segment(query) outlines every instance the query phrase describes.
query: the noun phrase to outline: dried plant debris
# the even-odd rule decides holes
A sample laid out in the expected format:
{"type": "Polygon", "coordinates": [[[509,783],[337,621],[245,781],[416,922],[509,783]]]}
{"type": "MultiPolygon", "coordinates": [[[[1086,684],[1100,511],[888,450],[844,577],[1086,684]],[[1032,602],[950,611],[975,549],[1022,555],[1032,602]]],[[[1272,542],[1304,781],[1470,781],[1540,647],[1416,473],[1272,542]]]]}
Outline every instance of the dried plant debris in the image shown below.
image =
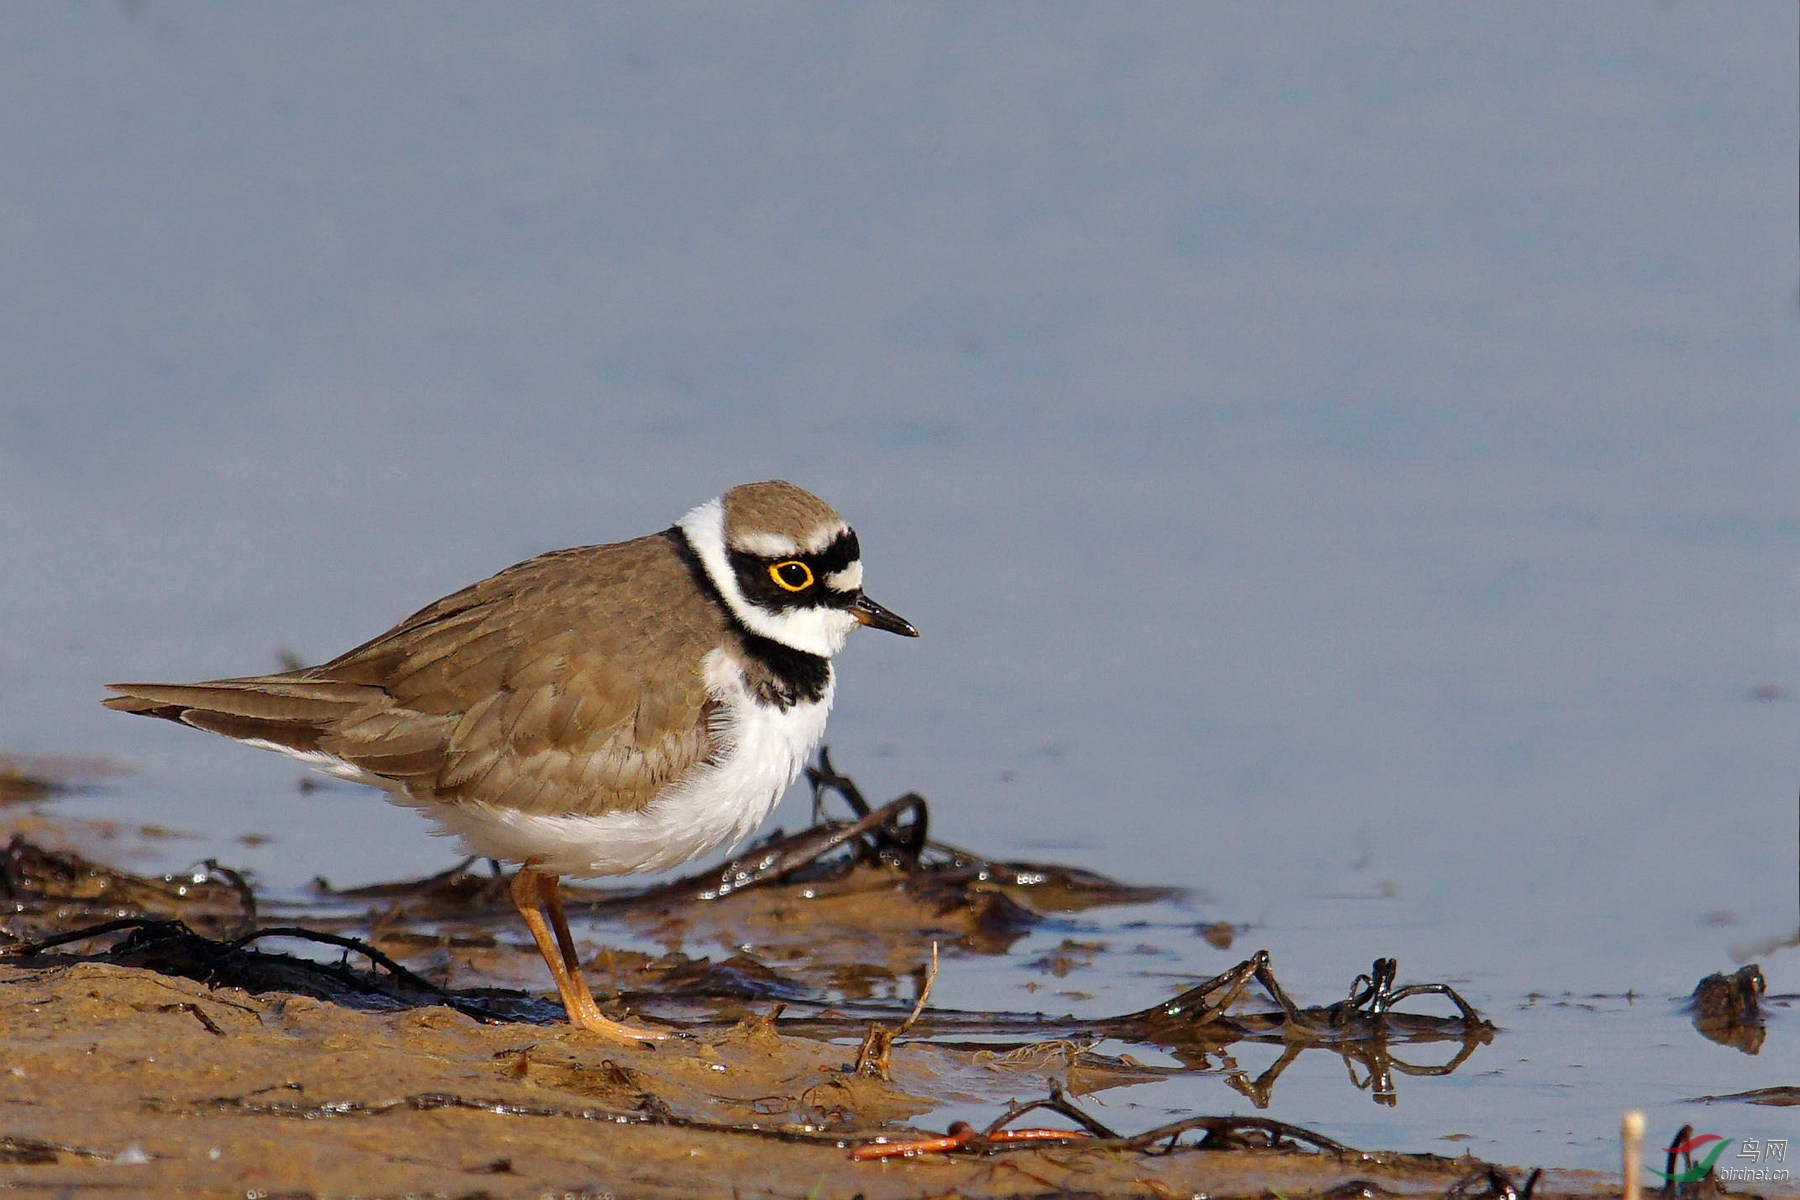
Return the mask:
{"type": "MultiPolygon", "coordinates": [[[[1254,1151],[1281,1153],[1320,1153],[1341,1158],[1354,1157],[1363,1162],[1408,1162],[1434,1170],[1449,1161],[1435,1154],[1363,1153],[1325,1135],[1288,1122],[1248,1115],[1201,1115],[1188,1117],[1133,1134],[1118,1133],[1068,1101],[1057,1088],[1047,1098],[1013,1105],[980,1132],[963,1122],[952,1123],[944,1144],[932,1146],[927,1152],[963,1151],[988,1155],[1054,1143],[1087,1149],[1142,1152],[1165,1156],[1184,1151],[1217,1152],[1254,1151]],[[1015,1123],[1023,1117],[1045,1111],[1068,1119],[1076,1128],[1046,1127],[1019,1128],[1015,1123]]],[[[859,1161],[912,1156],[919,1152],[905,1143],[878,1136],[854,1146],[851,1157],[859,1161]]]]}
{"type": "MultiPolygon", "coordinates": [[[[1457,1070],[1498,1031],[1446,984],[1394,986],[1396,963],[1378,959],[1369,975],[1358,976],[1346,998],[1327,1005],[1302,1007],[1293,1002],[1275,979],[1266,950],[1165,1003],[1138,1012],[1103,1018],[927,1009],[915,1020],[914,1035],[967,1050],[1031,1053],[1044,1046],[1112,1039],[1162,1046],[1184,1065],[1178,1068],[1155,1068],[1132,1062],[1123,1065],[1137,1078],[1221,1068],[1227,1083],[1260,1107],[1268,1106],[1276,1080],[1305,1050],[1330,1050],[1342,1057],[1354,1085],[1385,1106],[1397,1103],[1396,1077],[1446,1076],[1457,1070]],[[1240,1041],[1280,1045],[1283,1053],[1255,1079],[1238,1069],[1225,1051],[1240,1041]],[[1444,996],[1456,1010],[1454,1016],[1400,1011],[1394,1006],[1422,995],[1444,996]],[[1403,1047],[1447,1043],[1451,1052],[1439,1062],[1417,1063],[1396,1053],[1403,1047]],[[1253,982],[1269,997],[1269,1005],[1247,1006],[1243,997],[1253,982]],[[1008,1034],[1032,1040],[1006,1043],[1008,1034]]],[[[859,1021],[894,1019],[893,1007],[836,1004],[813,1015],[795,1014],[803,1005],[787,1005],[781,1030],[812,1037],[846,1037],[859,1021]]],[[[1105,1073],[1106,1064],[1094,1059],[1091,1065],[1105,1073]]]]}
{"type": "Polygon", "coordinates": [[[1498,1167],[1485,1164],[1460,1179],[1444,1193],[1447,1200],[1531,1200],[1544,1173],[1540,1170],[1532,1170],[1522,1185],[1517,1184],[1509,1173],[1498,1167]]]}
{"type": "Polygon", "coordinates": [[[7,931],[16,939],[69,927],[71,923],[106,918],[177,917],[203,928],[217,931],[246,929],[256,924],[256,899],[248,881],[237,872],[209,860],[188,872],[152,877],[136,875],[92,861],[70,851],[48,849],[16,834],[0,854],[0,898],[9,912],[7,931]]]}
{"type": "MultiPolygon", "coordinates": [[[[1393,960],[1380,960],[1336,1002],[1302,1006],[1286,995],[1264,952],[1149,1009],[1101,1018],[934,1008],[923,947],[998,953],[1053,913],[1169,895],[1053,865],[995,862],[928,839],[926,802],[914,795],[874,808],[824,758],[812,775],[820,800],[846,803],[851,817],[770,839],[722,868],[654,888],[581,894],[571,910],[648,935],[663,951],[602,950],[584,965],[613,1016],[647,1013],[683,1031],[663,1048],[606,1044],[564,1025],[558,1005],[523,988],[541,984],[535,957],[517,936],[503,874],[479,863],[424,880],[337,892],[321,884],[312,903],[260,904],[243,877],[211,863],[188,874],[144,879],[16,838],[0,860],[0,893],[11,906],[0,945],[0,1013],[17,1073],[0,1073],[0,1171],[138,1169],[146,1196],[196,1190],[390,1193],[716,1195],[747,1172],[836,1195],[1162,1194],[1369,1193],[1369,1186],[1417,1194],[1510,1195],[1468,1160],[1358,1154],[1315,1132],[1257,1117],[1193,1117],[1133,1134],[1108,1129],[1066,1099],[1204,1069],[1262,1106],[1283,1069],[1307,1049],[1341,1055],[1355,1085],[1392,1104],[1396,1078],[1454,1071],[1495,1029],[1446,984],[1399,985],[1393,960]],[[912,1128],[948,1103],[1004,1105],[1018,1095],[1049,1097],[1007,1112],[984,1130],[912,1128]],[[1281,1046],[1279,1060],[1254,1080],[1238,1070],[1228,1048],[1245,1041],[1281,1046]],[[1093,1048],[1104,1038],[1164,1047],[1179,1065],[1152,1066],[1093,1048]],[[1454,1053],[1431,1067],[1402,1061],[1401,1050],[1443,1041],[1454,1053]],[[379,1136],[339,1131],[369,1121],[379,1136]]],[[[1067,937],[1040,962],[1051,975],[1098,969],[1108,944],[1067,937]]]]}
{"type": "MultiPolygon", "coordinates": [[[[1107,1150],[1152,1151],[1165,1156],[1183,1148],[1207,1151],[1252,1150],[1287,1152],[1313,1150],[1343,1157],[1359,1153],[1324,1135],[1284,1122],[1254,1116],[1194,1116],[1128,1136],[1116,1132],[1068,1101],[1061,1091],[1054,1088],[1047,1098],[1013,1106],[981,1132],[963,1122],[953,1123],[944,1136],[906,1139],[874,1138],[852,1149],[851,1157],[859,1162],[961,1151],[978,1154],[993,1154],[1025,1146],[1060,1144],[1107,1150]],[[1016,1128],[1013,1124],[1024,1116],[1044,1111],[1068,1119],[1076,1128],[1016,1128]],[[1194,1143],[1182,1143],[1182,1137],[1195,1131],[1203,1135],[1194,1143]]],[[[1397,1156],[1433,1163],[1444,1161],[1436,1155],[1397,1156]]]]}
{"type": "Polygon", "coordinates": [[[100,962],[194,980],[210,987],[233,987],[255,994],[279,992],[307,996],[356,1009],[390,1011],[441,1004],[476,1018],[495,1021],[550,1021],[561,1010],[524,994],[496,989],[471,989],[455,993],[444,990],[357,939],[296,927],[264,927],[225,941],[199,935],[180,921],[124,918],[36,940],[0,946],[0,959],[23,963],[100,962]],[[259,949],[257,944],[272,940],[336,950],[335,960],[322,961],[259,949]],[[126,935],[102,950],[54,955],[54,951],[93,942],[120,931],[126,935]],[[367,959],[371,968],[358,970],[350,965],[351,953],[367,959]]]}
{"type": "Polygon", "coordinates": [[[1698,983],[1688,1003],[1694,1026],[1702,1035],[1719,1044],[1731,1046],[1751,1056],[1758,1053],[1767,1034],[1761,1005],[1768,986],[1758,964],[1749,964],[1730,974],[1719,973],[1705,977],[1698,983]]]}

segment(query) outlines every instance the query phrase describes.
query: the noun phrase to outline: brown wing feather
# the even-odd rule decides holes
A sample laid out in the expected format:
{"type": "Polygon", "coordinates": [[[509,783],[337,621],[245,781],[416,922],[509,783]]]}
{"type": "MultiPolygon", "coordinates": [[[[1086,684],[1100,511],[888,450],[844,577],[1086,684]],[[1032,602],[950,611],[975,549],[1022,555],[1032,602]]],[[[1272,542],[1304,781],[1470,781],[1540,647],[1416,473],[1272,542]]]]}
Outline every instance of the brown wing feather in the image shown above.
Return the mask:
{"type": "Polygon", "coordinates": [[[189,685],[113,685],[123,695],[105,700],[110,707],[171,719],[227,735],[329,753],[424,797],[489,803],[541,814],[589,814],[641,808],[660,789],[714,752],[708,723],[713,708],[700,673],[700,658],[724,631],[713,603],[691,586],[686,567],[665,535],[616,544],[560,551],[527,561],[422,609],[393,629],[321,666],[286,674],[189,685]]]}
{"type": "Polygon", "coordinates": [[[220,680],[190,685],[132,683],[108,685],[122,695],[102,700],[107,707],[172,720],[241,740],[258,739],[304,751],[316,750],[323,730],[336,718],[384,699],[376,689],[330,681],[298,680],[288,676],[220,680]]]}

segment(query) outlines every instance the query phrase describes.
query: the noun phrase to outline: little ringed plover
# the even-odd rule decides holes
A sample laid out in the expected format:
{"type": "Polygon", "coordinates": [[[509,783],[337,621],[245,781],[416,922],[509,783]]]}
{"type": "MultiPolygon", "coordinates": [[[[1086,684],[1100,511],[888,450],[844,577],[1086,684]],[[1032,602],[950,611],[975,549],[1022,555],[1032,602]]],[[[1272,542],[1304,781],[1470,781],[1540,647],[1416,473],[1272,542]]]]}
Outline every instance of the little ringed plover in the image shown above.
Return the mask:
{"type": "Polygon", "coordinates": [[[583,978],[558,893],[558,878],[662,870],[743,839],[764,820],[822,738],[835,684],[831,660],[859,624],[916,638],[911,624],[865,595],[857,535],[829,505],[791,483],[742,484],[695,508],[668,530],[628,542],[555,551],[527,560],[423,608],[396,627],[320,666],[277,674],[186,684],[114,684],[106,706],[174,721],[282,753],[340,777],[385,788],[393,801],[416,808],[478,855],[522,864],[510,892],[549,968],[571,1023],[619,1039],[661,1038],[665,1033],[615,1023],[600,1012],[583,978]]]}

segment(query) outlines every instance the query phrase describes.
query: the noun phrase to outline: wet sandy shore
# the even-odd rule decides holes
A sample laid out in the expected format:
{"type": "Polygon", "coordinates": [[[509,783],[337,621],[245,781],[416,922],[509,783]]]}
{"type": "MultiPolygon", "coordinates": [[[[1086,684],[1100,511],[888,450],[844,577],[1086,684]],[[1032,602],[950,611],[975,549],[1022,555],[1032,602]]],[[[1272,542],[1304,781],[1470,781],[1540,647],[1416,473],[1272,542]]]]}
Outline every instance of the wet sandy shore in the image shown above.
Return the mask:
{"type": "Polygon", "coordinates": [[[885,1162],[852,1162],[842,1138],[895,1126],[930,1100],[909,1090],[908,1079],[945,1074],[949,1053],[924,1044],[896,1047],[890,1081],[853,1074],[855,1048],[782,1035],[757,1022],[659,1047],[613,1045],[565,1027],[482,1023],[442,1006],[372,1015],[302,996],[217,989],[145,970],[84,963],[0,970],[0,1014],[10,1046],[0,1084],[0,1181],[17,1188],[122,1190],[136,1195],[865,1196],[1084,1194],[1128,1196],[1318,1194],[1364,1179],[1399,1193],[1439,1193],[1470,1170],[1467,1163],[1305,1153],[1187,1152],[1162,1155],[1061,1146],[982,1157],[955,1155],[885,1162]],[[792,1140],[737,1129],[685,1127],[685,1119],[787,1132],[792,1140]],[[815,1110],[835,1133],[787,1119],[798,1108],[815,1110]]]}
{"type": "MultiPolygon", "coordinates": [[[[0,1185],[34,1192],[160,1196],[588,1196],[719,1197],[1500,1195],[1526,1175],[1461,1157],[1371,1152],[1257,1119],[1112,1131],[1081,1111],[1080,1099],[1167,1070],[1093,1052],[1100,1035],[1163,1045],[1189,1060],[1240,1038],[1297,1045],[1461,1039],[1466,1052],[1494,1036],[1480,1016],[1422,1017],[1344,1002],[1304,1009],[1279,991],[1262,956],[1157,1008],[1102,1021],[948,1011],[916,1001],[928,984],[922,953],[935,941],[960,954],[1002,948],[1044,914],[1154,895],[1065,867],[988,862],[924,838],[922,808],[829,825],[768,846],[713,875],[632,893],[575,891],[571,911],[614,922],[672,948],[662,955],[600,950],[587,970],[614,1010],[679,1028],[669,1043],[619,1045],[563,1024],[497,878],[478,870],[271,905],[226,867],[166,877],[134,875],[98,861],[121,843],[25,806],[1,810],[10,843],[0,859],[0,887],[9,905],[0,965],[0,1185]],[[1064,1111],[1036,1110],[1007,1125],[1062,1131],[1032,1143],[975,1140],[950,1151],[868,1162],[871,1145],[942,1135],[931,1114],[948,1104],[1068,1097],[1064,1111]],[[674,947],[753,943],[758,955],[692,958],[674,947]]],[[[1539,1183],[1563,1194],[1605,1194],[1606,1179],[1567,1173],[1539,1183]]]]}

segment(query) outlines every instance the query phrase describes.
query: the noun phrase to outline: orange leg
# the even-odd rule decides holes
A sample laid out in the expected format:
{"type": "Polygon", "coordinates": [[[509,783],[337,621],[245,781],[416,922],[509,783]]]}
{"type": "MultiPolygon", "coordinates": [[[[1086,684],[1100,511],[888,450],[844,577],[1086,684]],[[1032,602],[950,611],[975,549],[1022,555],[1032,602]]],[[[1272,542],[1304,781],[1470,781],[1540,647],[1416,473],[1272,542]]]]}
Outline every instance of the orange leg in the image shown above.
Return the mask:
{"type": "Polygon", "coordinates": [[[669,1037],[668,1032],[622,1024],[602,1015],[584,979],[560,899],[557,876],[540,873],[529,862],[520,869],[511,886],[512,897],[556,983],[570,1024],[621,1041],[656,1041],[669,1037]],[[552,923],[546,924],[543,910],[548,909],[552,923]]]}

